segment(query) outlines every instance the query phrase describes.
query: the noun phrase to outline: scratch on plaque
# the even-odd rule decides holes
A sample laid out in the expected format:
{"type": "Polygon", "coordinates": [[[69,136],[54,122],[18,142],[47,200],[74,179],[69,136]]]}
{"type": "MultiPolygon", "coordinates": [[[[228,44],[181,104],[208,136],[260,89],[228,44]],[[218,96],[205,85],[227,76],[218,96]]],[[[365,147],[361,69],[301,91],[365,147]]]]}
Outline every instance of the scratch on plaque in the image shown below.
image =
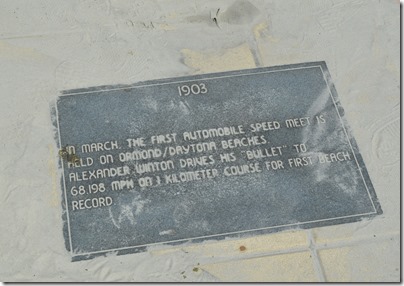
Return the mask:
{"type": "Polygon", "coordinates": [[[107,209],[109,210],[109,215],[113,224],[119,229],[120,229],[120,226],[115,220],[112,213],[111,208],[107,209]]]}
{"type": "Polygon", "coordinates": [[[140,200],[140,196],[136,196],[132,201],[131,204],[128,204],[120,206],[119,214],[116,215],[118,219],[114,218],[114,214],[111,208],[109,208],[109,215],[113,224],[119,229],[120,229],[122,224],[126,221],[128,220],[131,225],[136,225],[137,223],[137,218],[142,212],[146,203],[148,203],[148,200],[140,200]]]}
{"type": "Polygon", "coordinates": [[[175,233],[176,232],[172,229],[168,229],[170,230],[167,230],[159,232],[159,234],[160,236],[165,235],[174,235],[175,233]]]}
{"type": "Polygon", "coordinates": [[[181,111],[185,114],[189,114],[191,110],[191,108],[188,103],[184,101],[180,101],[180,107],[181,111]]]}

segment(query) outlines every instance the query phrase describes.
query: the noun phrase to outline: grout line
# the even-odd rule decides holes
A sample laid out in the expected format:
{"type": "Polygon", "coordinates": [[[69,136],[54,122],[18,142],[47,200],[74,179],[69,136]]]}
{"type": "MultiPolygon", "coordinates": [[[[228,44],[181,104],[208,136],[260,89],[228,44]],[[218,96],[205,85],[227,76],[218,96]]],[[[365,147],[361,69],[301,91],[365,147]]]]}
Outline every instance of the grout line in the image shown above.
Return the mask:
{"type": "MultiPolygon", "coordinates": [[[[256,253],[246,254],[248,253],[242,254],[230,254],[226,256],[218,256],[214,257],[208,256],[198,256],[198,261],[202,264],[211,264],[231,262],[260,258],[280,255],[284,255],[296,253],[305,252],[308,250],[307,245],[305,246],[299,246],[291,248],[278,250],[266,251],[257,251],[256,253]]],[[[182,248],[178,251],[184,251],[182,248]]]]}
{"type": "Polygon", "coordinates": [[[382,234],[377,235],[377,237],[369,237],[370,235],[365,236],[365,237],[353,239],[351,238],[346,239],[342,239],[337,241],[326,242],[316,243],[316,249],[318,250],[329,249],[345,247],[359,244],[364,243],[381,242],[379,241],[385,240],[391,238],[395,238],[400,239],[400,233],[396,233],[392,234],[385,234],[387,235],[382,234]]]}
{"type": "Polygon", "coordinates": [[[182,242],[191,241],[197,239],[215,237],[233,234],[238,234],[270,229],[276,228],[280,228],[290,226],[297,226],[315,222],[327,221],[347,218],[356,217],[373,214],[375,213],[364,213],[360,214],[345,216],[330,218],[297,223],[288,224],[268,227],[239,231],[209,235],[196,237],[186,238],[175,240],[158,242],[140,245],[137,245],[112,249],[108,249],[96,251],[79,253],[75,253],[75,256],[87,255],[99,253],[104,253],[122,250],[131,249],[147,246],[158,245],[170,243],[175,242],[182,242]]]}
{"type": "Polygon", "coordinates": [[[38,38],[51,36],[60,35],[75,34],[82,33],[86,32],[85,31],[81,29],[79,30],[63,30],[47,32],[37,33],[28,34],[12,35],[4,36],[0,36],[0,40],[12,40],[19,39],[34,38],[38,38]]]}
{"type": "Polygon", "coordinates": [[[249,41],[248,42],[249,49],[253,57],[255,64],[256,67],[262,67],[264,66],[261,58],[259,52],[257,43],[254,36],[254,39],[249,41]]]}
{"type": "MultiPolygon", "coordinates": [[[[210,264],[231,262],[252,259],[280,255],[284,255],[308,251],[310,251],[312,256],[314,269],[319,280],[319,282],[326,282],[324,271],[318,253],[319,250],[345,247],[346,246],[359,244],[362,242],[372,242],[373,240],[368,237],[356,239],[350,239],[333,243],[315,243],[312,229],[306,230],[307,238],[307,245],[293,247],[284,249],[276,250],[262,251],[249,254],[247,253],[242,254],[236,253],[226,254],[223,256],[217,256],[213,257],[209,255],[204,256],[204,254],[202,253],[187,252],[187,246],[175,249],[171,252],[161,255],[170,255],[174,252],[176,253],[180,252],[192,255],[198,255],[198,261],[202,264],[210,264]]],[[[389,238],[396,237],[399,239],[400,235],[399,233],[394,233],[396,234],[380,235],[373,241],[375,242],[389,238]]],[[[158,249],[150,251],[150,253],[157,256],[160,255],[157,251],[164,250],[169,250],[167,249],[158,249]]]]}
{"type": "Polygon", "coordinates": [[[306,231],[308,243],[309,245],[309,249],[311,253],[312,263],[313,261],[313,267],[316,273],[319,282],[326,282],[326,281],[323,268],[319,257],[317,251],[316,244],[313,237],[312,231],[311,229],[306,231]]]}

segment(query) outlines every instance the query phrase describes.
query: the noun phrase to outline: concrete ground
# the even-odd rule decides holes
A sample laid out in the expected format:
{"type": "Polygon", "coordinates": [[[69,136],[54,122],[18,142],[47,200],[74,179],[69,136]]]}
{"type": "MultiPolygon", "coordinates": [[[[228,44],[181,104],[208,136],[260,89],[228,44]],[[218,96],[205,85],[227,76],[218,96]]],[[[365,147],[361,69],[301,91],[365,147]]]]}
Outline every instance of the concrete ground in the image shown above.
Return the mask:
{"type": "Polygon", "coordinates": [[[399,2],[395,0],[318,0],[296,1],[289,0],[149,1],[85,0],[59,1],[45,0],[35,1],[8,0],[0,2],[0,146],[0,253],[0,281],[324,281],[336,282],[345,281],[400,281],[400,123],[399,2]],[[91,260],[71,263],[62,236],[60,172],[57,168],[57,149],[50,118],[50,106],[61,90],[101,85],[133,83],[144,80],[324,60],[327,64],[384,212],[381,216],[361,222],[304,230],[286,231],[275,234],[167,247],[151,247],[147,253],[102,257],[91,260]]]}

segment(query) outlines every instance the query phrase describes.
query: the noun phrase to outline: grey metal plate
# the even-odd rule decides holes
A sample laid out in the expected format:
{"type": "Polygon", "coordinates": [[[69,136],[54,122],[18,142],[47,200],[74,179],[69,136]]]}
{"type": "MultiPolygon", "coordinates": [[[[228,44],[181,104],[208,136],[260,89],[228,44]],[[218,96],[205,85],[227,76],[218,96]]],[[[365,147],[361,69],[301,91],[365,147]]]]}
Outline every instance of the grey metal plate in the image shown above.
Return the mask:
{"type": "Polygon", "coordinates": [[[210,74],[144,82],[129,86],[109,86],[67,91],[58,99],[55,109],[59,146],[72,146],[81,163],[75,165],[62,160],[63,217],[66,246],[76,261],[113,251],[123,254],[146,250],[147,246],[161,243],[172,244],[274,232],[290,228],[309,228],[351,222],[383,213],[356,143],[344,117],[344,112],[324,62],[311,63],[210,74]]]}

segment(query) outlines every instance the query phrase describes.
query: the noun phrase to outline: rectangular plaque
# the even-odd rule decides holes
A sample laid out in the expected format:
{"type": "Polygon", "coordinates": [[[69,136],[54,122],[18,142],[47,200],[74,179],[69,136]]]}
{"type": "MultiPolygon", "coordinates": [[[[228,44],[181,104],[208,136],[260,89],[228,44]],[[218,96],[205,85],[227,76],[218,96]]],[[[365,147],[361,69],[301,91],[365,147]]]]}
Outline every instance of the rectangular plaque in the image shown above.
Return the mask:
{"type": "Polygon", "coordinates": [[[112,252],[123,254],[143,251],[149,246],[157,244],[173,244],[273,232],[293,228],[310,228],[358,221],[382,213],[378,200],[357,145],[347,124],[344,114],[325,62],[301,64],[218,73],[150,81],[128,86],[112,86],[66,91],[57,100],[55,114],[63,173],[62,183],[66,246],[76,261],[112,252]]]}

